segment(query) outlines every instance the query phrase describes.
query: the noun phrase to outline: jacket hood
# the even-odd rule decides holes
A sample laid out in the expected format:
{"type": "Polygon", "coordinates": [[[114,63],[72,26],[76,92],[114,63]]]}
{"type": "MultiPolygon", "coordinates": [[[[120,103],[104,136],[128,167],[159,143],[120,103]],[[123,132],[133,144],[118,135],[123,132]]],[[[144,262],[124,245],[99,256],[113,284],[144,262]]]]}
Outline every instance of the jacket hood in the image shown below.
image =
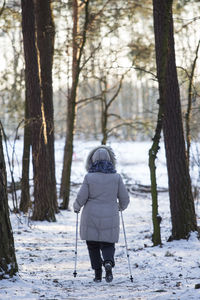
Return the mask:
{"type": "Polygon", "coordinates": [[[113,165],[113,166],[115,169],[116,161],[115,155],[111,147],[102,145],[93,149],[89,154],[86,161],[86,170],[88,171],[94,162],[97,161],[103,160],[110,161],[113,165]]]}
{"type": "Polygon", "coordinates": [[[101,160],[110,161],[110,156],[107,150],[103,148],[98,148],[100,149],[97,149],[94,153],[91,158],[92,162],[93,163],[97,161],[103,161],[101,160]]]}

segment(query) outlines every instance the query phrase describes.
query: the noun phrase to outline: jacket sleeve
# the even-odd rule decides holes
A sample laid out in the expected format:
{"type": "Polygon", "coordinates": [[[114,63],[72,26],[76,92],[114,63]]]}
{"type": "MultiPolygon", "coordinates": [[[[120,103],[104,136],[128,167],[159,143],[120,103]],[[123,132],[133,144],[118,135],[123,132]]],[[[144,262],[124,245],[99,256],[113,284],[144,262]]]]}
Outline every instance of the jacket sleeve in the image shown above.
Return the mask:
{"type": "Polygon", "coordinates": [[[77,197],[73,205],[74,211],[79,212],[82,206],[84,206],[88,199],[89,193],[88,183],[87,180],[86,175],[84,179],[84,180],[80,189],[77,195],[77,197]]]}
{"type": "Polygon", "coordinates": [[[123,210],[122,211],[126,209],[130,201],[129,195],[127,190],[124,184],[120,175],[119,174],[118,190],[118,196],[117,196],[119,200],[119,210],[123,210]]]}

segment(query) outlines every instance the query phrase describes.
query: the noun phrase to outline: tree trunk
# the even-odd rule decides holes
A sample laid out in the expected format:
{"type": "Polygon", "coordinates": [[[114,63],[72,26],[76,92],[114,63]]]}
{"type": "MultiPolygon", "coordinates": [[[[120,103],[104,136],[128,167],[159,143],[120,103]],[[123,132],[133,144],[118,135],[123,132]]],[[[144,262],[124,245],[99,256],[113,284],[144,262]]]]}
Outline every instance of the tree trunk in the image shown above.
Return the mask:
{"type": "Polygon", "coordinates": [[[30,157],[31,136],[30,127],[30,122],[28,110],[28,106],[29,106],[28,102],[29,100],[27,96],[26,95],[25,104],[25,115],[24,134],[24,143],[23,152],[22,167],[22,171],[21,190],[20,211],[24,213],[27,213],[30,206],[31,206],[30,197],[29,175],[30,157]]]}
{"type": "Polygon", "coordinates": [[[39,72],[37,50],[35,40],[35,30],[34,7],[33,0],[22,0],[22,28],[25,59],[25,77],[26,91],[29,102],[29,109],[31,121],[32,152],[34,180],[34,209],[32,219],[35,220],[41,220],[55,221],[55,217],[54,204],[50,196],[49,189],[51,182],[51,176],[48,167],[48,149],[47,144],[46,123],[44,117],[44,108],[42,104],[39,72]]]}
{"type": "Polygon", "coordinates": [[[149,151],[149,164],[150,172],[151,186],[152,206],[152,210],[153,230],[153,234],[152,239],[154,247],[160,244],[161,244],[161,239],[160,224],[161,220],[158,211],[158,198],[157,187],[156,170],[155,161],[157,157],[157,154],[160,148],[159,146],[161,131],[162,131],[163,113],[163,108],[159,100],[159,109],[158,113],[157,124],[154,137],[153,138],[153,142],[152,146],[149,151]]]}
{"type": "Polygon", "coordinates": [[[76,102],[79,79],[81,69],[80,65],[81,63],[81,59],[86,41],[86,35],[88,26],[89,18],[88,12],[89,10],[89,0],[85,1],[85,18],[82,32],[82,36],[79,27],[79,12],[80,6],[77,0],[73,0],[73,50],[72,73],[72,83],[71,92],[68,100],[67,107],[68,107],[67,114],[67,125],[66,140],[64,152],[64,158],[62,174],[61,186],[60,193],[60,197],[63,198],[63,202],[61,205],[60,209],[68,209],[70,193],[70,186],[71,170],[73,151],[73,143],[75,126],[76,116],[76,111],[77,107],[76,102]]]}
{"type": "Polygon", "coordinates": [[[191,184],[186,155],[182,119],[180,99],[179,88],[175,60],[174,39],[173,30],[172,7],[173,0],[162,1],[158,0],[153,0],[154,27],[156,52],[157,73],[159,84],[159,88],[160,100],[163,105],[164,112],[163,127],[166,154],[168,174],[169,186],[170,205],[172,222],[172,235],[170,239],[178,239],[187,238],[190,232],[197,230],[197,226],[193,198],[191,188],[191,184]]]}
{"type": "Polygon", "coordinates": [[[106,99],[106,95],[104,94],[102,95],[101,104],[101,123],[102,139],[101,144],[104,145],[106,145],[108,137],[107,131],[108,115],[108,111],[106,99]]]}
{"type": "Polygon", "coordinates": [[[75,125],[76,115],[76,101],[78,85],[79,78],[79,74],[78,55],[78,44],[77,40],[79,29],[79,16],[78,1],[74,0],[73,3],[73,50],[72,73],[72,86],[70,95],[68,100],[67,107],[67,126],[66,141],[64,151],[64,161],[62,173],[61,188],[61,195],[63,199],[63,202],[61,206],[62,209],[68,209],[70,193],[70,185],[71,169],[73,153],[73,142],[75,125]]]}
{"type": "Polygon", "coordinates": [[[61,188],[63,201],[60,208],[63,209],[68,209],[69,204],[70,190],[70,185],[71,171],[73,152],[73,144],[74,134],[76,115],[76,105],[74,105],[74,101],[72,98],[68,100],[67,123],[67,130],[66,141],[64,151],[64,161],[62,173],[62,177],[61,188]]]}
{"type": "Polygon", "coordinates": [[[189,77],[188,94],[187,113],[186,111],[185,121],[186,139],[186,150],[188,162],[188,166],[190,162],[190,152],[191,140],[190,127],[190,123],[192,110],[192,106],[193,88],[194,75],[195,73],[196,63],[198,58],[198,54],[200,45],[200,41],[199,40],[196,50],[195,58],[193,62],[192,67],[191,73],[189,77]]]}
{"type": "Polygon", "coordinates": [[[15,253],[13,234],[9,217],[8,201],[7,192],[7,178],[3,150],[2,139],[1,128],[0,131],[0,242],[0,279],[7,278],[6,275],[11,277],[17,273],[18,269],[15,253]]]}
{"type": "Polygon", "coordinates": [[[57,197],[56,189],[55,166],[54,139],[54,117],[53,98],[52,75],[53,60],[54,48],[54,43],[55,29],[52,12],[51,4],[51,0],[36,0],[35,5],[36,9],[35,9],[37,33],[37,44],[39,52],[40,60],[41,87],[42,91],[42,100],[44,107],[44,113],[46,125],[47,140],[48,156],[49,154],[47,169],[48,167],[51,178],[49,189],[49,193],[53,203],[55,211],[58,212],[57,197]]]}

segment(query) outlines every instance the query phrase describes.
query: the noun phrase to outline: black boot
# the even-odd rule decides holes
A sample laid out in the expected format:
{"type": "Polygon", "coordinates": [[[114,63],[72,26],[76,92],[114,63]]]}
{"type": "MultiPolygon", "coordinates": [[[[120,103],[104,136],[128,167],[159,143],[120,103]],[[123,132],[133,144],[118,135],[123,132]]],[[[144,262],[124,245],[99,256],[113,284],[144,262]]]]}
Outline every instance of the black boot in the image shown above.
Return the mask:
{"type": "Polygon", "coordinates": [[[113,278],[112,269],[112,263],[110,262],[106,262],[105,264],[106,278],[105,276],[106,282],[112,282],[113,278]]]}
{"type": "Polygon", "coordinates": [[[95,269],[95,275],[94,282],[101,282],[102,278],[102,268],[98,268],[100,269],[95,269]]]}

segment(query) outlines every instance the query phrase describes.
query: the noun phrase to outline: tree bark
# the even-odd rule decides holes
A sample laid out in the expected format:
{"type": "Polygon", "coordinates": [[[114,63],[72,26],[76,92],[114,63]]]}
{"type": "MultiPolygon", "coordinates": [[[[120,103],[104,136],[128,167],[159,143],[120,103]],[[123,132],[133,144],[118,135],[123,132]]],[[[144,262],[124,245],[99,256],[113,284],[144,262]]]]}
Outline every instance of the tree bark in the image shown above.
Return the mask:
{"type": "Polygon", "coordinates": [[[52,11],[51,4],[51,0],[35,0],[35,8],[37,35],[37,44],[39,52],[40,62],[41,85],[42,93],[42,100],[44,107],[44,113],[46,125],[47,141],[48,155],[48,163],[47,167],[49,171],[51,178],[51,182],[49,188],[49,193],[53,203],[55,211],[58,212],[57,197],[56,189],[55,166],[54,136],[54,113],[53,102],[52,69],[53,65],[54,45],[55,29],[52,11]]]}
{"type": "Polygon", "coordinates": [[[47,143],[46,124],[44,116],[44,106],[41,100],[41,93],[39,71],[35,35],[35,29],[34,6],[33,0],[22,0],[22,27],[25,61],[25,80],[27,97],[29,98],[29,109],[31,121],[32,154],[34,179],[34,209],[32,219],[35,220],[41,220],[55,221],[54,203],[53,203],[49,193],[49,189],[51,182],[51,176],[47,167],[48,165],[48,150],[47,143]]]}
{"type": "Polygon", "coordinates": [[[73,50],[72,73],[72,85],[70,95],[68,99],[67,108],[67,126],[66,139],[64,151],[64,157],[62,175],[60,194],[60,197],[63,198],[63,201],[60,208],[63,209],[68,209],[69,204],[70,190],[70,185],[71,171],[73,151],[73,144],[75,125],[76,118],[77,100],[77,94],[79,79],[81,68],[81,59],[86,41],[86,35],[88,27],[89,17],[88,13],[89,9],[89,0],[85,1],[85,19],[82,34],[79,29],[79,11],[80,7],[77,0],[73,0],[73,50]]]}
{"type": "Polygon", "coordinates": [[[3,150],[1,128],[0,130],[0,242],[0,279],[6,278],[6,276],[11,277],[17,273],[18,269],[15,253],[13,234],[9,217],[8,199],[7,194],[7,178],[3,150]]]}
{"type": "Polygon", "coordinates": [[[159,100],[159,109],[158,113],[157,124],[154,137],[153,138],[153,142],[152,146],[149,151],[149,166],[150,170],[151,186],[152,206],[152,210],[153,230],[153,234],[152,239],[154,247],[160,244],[161,244],[161,239],[160,224],[161,220],[158,211],[158,196],[157,187],[156,168],[155,161],[157,157],[157,154],[160,148],[159,146],[163,120],[163,107],[160,102],[159,100]]]}
{"type": "Polygon", "coordinates": [[[169,187],[170,205],[172,224],[172,234],[170,239],[183,239],[188,238],[189,232],[197,230],[197,226],[190,178],[186,155],[182,119],[181,109],[179,88],[176,68],[174,44],[173,24],[172,13],[173,0],[153,0],[154,29],[155,37],[157,72],[159,87],[160,100],[163,104],[164,113],[163,124],[164,139],[165,145],[167,164],[169,187]]]}

